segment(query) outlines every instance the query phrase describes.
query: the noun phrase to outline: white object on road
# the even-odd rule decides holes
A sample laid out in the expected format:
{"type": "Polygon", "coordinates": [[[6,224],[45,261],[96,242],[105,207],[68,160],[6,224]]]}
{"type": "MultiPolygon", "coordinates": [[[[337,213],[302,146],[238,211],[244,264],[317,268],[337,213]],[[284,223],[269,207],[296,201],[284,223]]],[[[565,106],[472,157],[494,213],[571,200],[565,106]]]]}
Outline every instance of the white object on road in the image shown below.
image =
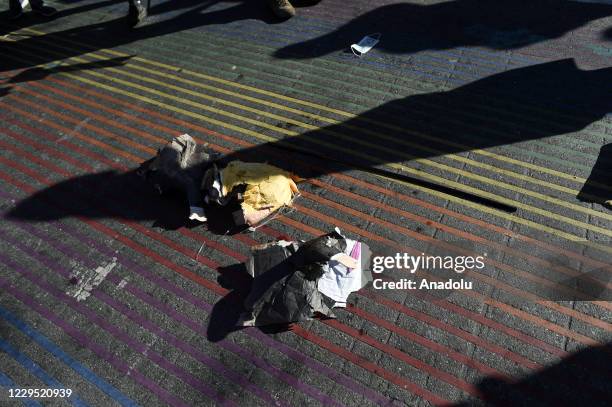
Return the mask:
{"type": "Polygon", "coordinates": [[[117,258],[113,257],[111,261],[98,267],[94,270],[90,269],[76,267],[70,274],[71,282],[74,281],[75,286],[70,288],[66,293],[68,295],[75,298],[79,302],[86,299],[90,296],[92,290],[98,286],[117,265],[117,258]]]}
{"type": "Polygon", "coordinates": [[[352,44],[350,48],[355,55],[361,56],[369,51],[379,42],[382,33],[375,33],[366,36],[361,39],[358,43],[352,44]]]}
{"type": "Polygon", "coordinates": [[[354,260],[352,269],[343,264],[338,257],[334,259],[335,256],[323,266],[324,274],[319,279],[317,283],[318,291],[324,294],[328,297],[336,301],[334,307],[346,307],[346,302],[350,293],[357,291],[363,287],[364,283],[362,280],[361,243],[350,239],[346,239],[347,246],[344,255],[354,260]]]}

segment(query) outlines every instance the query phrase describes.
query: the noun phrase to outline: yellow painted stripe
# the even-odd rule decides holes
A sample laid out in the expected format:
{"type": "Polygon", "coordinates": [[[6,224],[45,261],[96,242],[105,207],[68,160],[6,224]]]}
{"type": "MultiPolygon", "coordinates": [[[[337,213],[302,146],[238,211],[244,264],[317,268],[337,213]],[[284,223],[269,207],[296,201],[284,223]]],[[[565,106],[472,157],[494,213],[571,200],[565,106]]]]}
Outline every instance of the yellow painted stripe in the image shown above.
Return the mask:
{"type": "MultiPolygon", "coordinates": [[[[133,64],[127,64],[132,68],[195,86],[236,97],[329,123],[338,124],[350,129],[385,139],[414,148],[419,148],[450,159],[537,185],[572,195],[576,195],[580,191],[510,170],[504,169],[454,154],[443,155],[443,151],[430,148],[422,144],[418,144],[395,138],[373,131],[341,123],[337,120],[294,109],[274,103],[203,84],[173,75],[152,70],[133,64]]],[[[413,156],[404,154],[405,158],[426,165],[434,167],[445,167],[452,172],[461,171],[463,176],[521,193],[577,211],[611,220],[611,215],[533,191],[484,177],[479,177],[468,171],[464,171],[425,159],[418,159],[413,156]]],[[[201,97],[223,104],[296,125],[311,130],[323,130],[319,127],[241,105],[199,93],[195,93],[201,97]]],[[[577,182],[587,180],[556,171],[479,149],[470,151],[482,154],[494,159],[505,161],[539,171],[567,175],[564,178],[577,182]]],[[[408,135],[419,137],[449,145],[460,149],[469,150],[469,147],[422,133],[408,130],[384,123],[361,118],[377,125],[383,126],[408,135]]],[[[226,84],[230,84],[253,91],[255,88],[183,69],[137,57],[131,57],[135,60],[176,71],[180,70],[185,73],[226,84]]],[[[130,55],[111,50],[101,50],[116,56],[128,56],[130,55]]],[[[275,126],[273,130],[289,135],[297,134],[275,126]]],[[[286,98],[285,96],[265,91],[268,95],[286,98]]],[[[367,143],[367,147],[382,149],[379,146],[367,143]]],[[[103,57],[90,53],[93,58],[103,59],[103,57]]],[[[184,93],[195,94],[191,91],[183,89],[184,93]]],[[[120,71],[123,75],[131,76],[127,72],[120,71]]],[[[261,126],[270,129],[270,125],[265,124],[261,126]]],[[[612,186],[601,186],[612,190],[612,186]]],[[[166,85],[171,88],[176,89],[174,86],[166,85]]],[[[151,80],[147,80],[151,83],[157,83],[151,80]]],[[[293,101],[298,99],[288,98],[293,101]]]]}
{"type": "MultiPolygon", "coordinates": [[[[406,146],[431,152],[437,155],[443,155],[442,151],[430,148],[422,144],[413,143],[402,139],[398,139],[378,132],[346,124],[339,120],[328,118],[275,103],[269,101],[251,97],[246,95],[211,86],[174,75],[149,69],[133,64],[125,64],[130,68],[154,75],[172,79],[193,86],[234,97],[315,119],[327,123],[339,125],[348,129],[367,134],[406,146]]],[[[527,175],[504,169],[455,154],[445,154],[444,157],[476,167],[491,171],[571,195],[576,195],[579,190],[559,185],[527,175]]],[[[239,108],[299,126],[306,129],[322,131],[321,127],[286,118],[243,106],[206,95],[200,93],[200,97],[212,100],[216,102],[239,108]]],[[[423,133],[392,127],[402,133],[435,141],[441,141],[437,137],[429,136],[423,133]]],[[[416,159],[412,156],[406,155],[407,159],[427,165],[431,165],[431,161],[426,159],[416,159]]],[[[445,141],[445,144],[460,148],[454,143],[445,141]]],[[[103,57],[93,54],[88,54],[98,59],[104,59],[103,57]]],[[[141,61],[144,59],[135,57],[131,59],[141,61]]],[[[135,76],[121,71],[125,75],[135,77],[135,76]]]]}
{"type": "MultiPolygon", "coordinates": [[[[385,177],[380,177],[382,178],[406,185],[412,188],[417,189],[429,194],[453,201],[472,208],[542,231],[576,242],[580,242],[585,245],[591,246],[605,252],[612,253],[612,248],[607,246],[588,241],[582,238],[560,230],[509,214],[503,213],[481,205],[439,192],[408,183],[385,177]]],[[[61,73],[62,76],[67,76],[90,85],[108,90],[108,91],[121,94],[162,108],[180,113],[203,121],[228,127],[228,125],[200,114],[174,107],[165,103],[123,90],[99,83],[73,74],[61,73]]],[[[232,129],[241,132],[250,132],[249,130],[243,129],[236,126],[231,126],[232,129]]],[[[255,132],[254,136],[259,137],[255,132]]]]}
{"type": "MultiPolygon", "coordinates": [[[[74,77],[77,75],[71,74],[63,74],[61,73],[58,75],[70,77],[74,77]]],[[[539,302],[539,303],[545,306],[547,306],[546,302],[542,301],[539,302]]],[[[496,301],[493,301],[493,305],[498,304],[496,301]]],[[[89,82],[92,83],[94,86],[95,84],[95,82],[89,82]]],[[[422,190],[426,191],[428,190],[424,189],[422,190]]],[[[492,300],[488,300],[489,302],[492,300]]],[[[560,311],[563,312],[565,311],[560,311]]],[[[65,65],[64,63],[63,65],[65,65]]]]}
{"type": "MultiPolygon", "coordinates": [[[[372,124],[405,134],[419,137],[451,146],[463,151],[469,151],[473,153],[485,155],[494,159],[552,175],[574,182],[584,184],[586,179],[552,169],[504,156],[480,149],[472,149],[468,146],[419,132],[408,130],[386,123],[361,117],[352,113],[342,112],[344,117],[368,122],[372,124]]],[[[132,60],[174,71],[179,71],[184,74],[261,94],[327,111],[339,115],[339,110],[330,108],[326,106],[293,98],[215,77],[139,57],[133,57],[132,60]]],[[[365,131],[361,128],[348,125],[339,120],[333,119],[288,107],[264,100],[250,97],[246,95],[228,91],[223,88],[213,88],[217,92],[239,97],[251,101],[305,116],[324,122],[332,124],[339,124],[354,130],[365,131]]],[[[539,183],[550,188],[550,182],[541,180],[508,170],[506,174],[520,179],[535,183],[539,183]]],[[[195,85],[207,89],[212,87],[199,82],[195,82],[179,77],[175,77],[176,80],[195,85]]],[[[107,49],[99,50],[117,56],[127,56],[127,54],[107,49]]],[[[574,194],[579,191],[574,189],[558,186],[560,191],[574,194]]],[[[166,75],[166,74],[150,70],[130,64],[130,66],[158,75],[166,75]]],[[[601,184],[602,187],[612,190],[612,187],[601,184]]],[[[500,168],[489,166],[499,171],[500,168]]]]}
{"type": "MultiPolygon", "coordinates": [[[[396,131],[407,134],[414,135],[455,147],[463,151],[470,151],[473,153],[485,155],[496,160],[516,165],[571,181],[583,184],[587,181],[585,178],[579,177],[549,168],[540,166],[480,149],[476,149],[470,150],[469,146],[417,132],[411,132],[399,127],[386,123],[360,117],[358,115],[316,103],[294,98],[262,89],[238,83],[189,70],[158,62],[139,57],[133,57],[128,54],[114,50],[108,49],[99,50],[117,56],[130,57],[134,60],[173,71],[179,71],[184,74],[234,87],[235,88],[246,90],[275,98],[325,111],[345,117],[364,121],[396,131]]],[[[308,117],[334,124],[338,124],[338,121],[309,113],[307,113],[308,117]]],[[[40,35],[46,33],[28,28],[23,29],[40,35]]],[[[612,190],[612,186],[597,184],[601,188],[612,190]]],[[[78,45],[83,46],[77,42],[69,40],[64,40],[78,45]]],[[[291,109],[290,111],[294,111],[297,109],[291,109]]]]}
{"type": "MultiPolygon", "coordinates": [[[[327,106],[286,96],[281,94],[230,81],[193,71],[154,61],[139,57],[133,57],[132,59],[155,66],[174,71],[179,71],[189,75],[257,93],[263,94],[269,96],[336,114],[346,117],[368,122],[391,129],[395,131],[406,132],[406,130],[392,125],[374,120],[362,118],[355,114],[331,108],[327,106]]],[[[469,146],[464,145],[435,137],[413,132],[413,134],[456,147],[464,151],[469,150],[473,153],[486,155],[494,159],[525,167],[539,172],[546,173],[561,178],[583,184],[587,181],[585,178],[579,177],[549,168],[540,166],[480,149],[471,150],[469,146]]],[[[132,56],[118,51],[108,49],[99,50],[117,56],[132,56]]],[[[612,190],[612,186],[592,182],[602,189],[612,190]]],[[[46,34],[43,32],[28,28],[23,29],[38,34],[46,34]]],[[[64,39],[64,41],[72,43],[80,46],[84,45],[74,41],[64,39]]],[[[312,117],[321,120],[321,116],[308,114],[312,117]]]]}
{"type": "MultiPolygon", "coordinates": [[[[413,161],[449,172],[459,174],[491,185],[534,197],[538,199],[590,215],[612,220],[612,214],[604,213],[534,191],[496,180],[427,159],[419,159],[412,155],[399,153],[404,159],[413,161]]],[[[266,112],[183,88],[113,68],[105,68],[113,72],[145,81],[159,86],[163,86],[189,94],[264,116],[294,124],[310,130],[316,130],[324,133],[391,154],[398,154],[397,150],[353,138],[312,125],[266,112]]],[[[448,154],[444,157],[491,171],[499,173],[552,189],[556,189],[574,196],[578,191],[511,171],[503,169],[454,154],[448,154]]],[[[350,126],[346,126],[355,130],[410,147],[418,148],[438,154],[443,152],[425,146],[421,144],[412,143],[375,132],[350,126]]],[[[162,76],[186,83],[192,86],[200,86],[199,83],[169,74],[165,74],[131,64],[126,65],[153,75],[162,76]]],[[[245,118],[242,120],[291,136],[296,136],[300,133],[245,118]]],[[[437,182],[447,185],[461,185],[461,189],[472,188],[454,182],[442,177],[437,177],[437,182]]],[[[413,170],[400,164],[396,165],[388,164],[392,166],[414,174],[413,170]]],[[[104,59],[104,57],[94,54],[85,54],[98,59],[104,59]]],[[[500,196],[496,200],[504,200],[500,196]]],[[[264,101],[260,101],[264,104],[270,105],[264,101]]],[[[471,191],[481,191],[476,188],[471,191]]],[[[532,206],[522,206],[527,209],[532,206]]],[[[211,110],[211,108],[204,107],[204,109],[211,110]]],[[[235,114],[229,117],[236,118],[235,114]]],[[[214,87],[208,87],[215,91],[214,87]]],[[[235,97],[241,97],[238,93],[235,97]]],[[[212,111],[218,112],[218,108],[212,111]]]]}
{"type": "MultiPolygon", "coordinates": [[[[552,212],[511,200],[507,200],[499,196],[481,190],[396,163],[385,165],[441,184],[463,190],[511,205],[549,218],[558,220],[562,219],[566,223],[591,230],[612,237],[612,231],[569,218],[552,212]]],[[[334,132],[286,118],[236,103],[227,101],[153,79],[114,68],[103,68],[106,70],[181,92],[213,101],[217,103],[224,104],[278,120],[282,120],[314,130],[333,135],[339,138],[390,154],[398,154],[397,149],[388,148],[334,132]]],[[[424,159],[416,159],[413,155],[398,153],[406,160],[413,160],[429,166],[477,180],[494,186],[504,188],[519,193],[532,196],[538,199],[590,215],[612,220],[612,214],[603,213],[536,192],[475,174],[433,161],[424,159]]],[[[288,136],[298,136],[300,133],[211,107],[206,105],[181,98],[136,84],[100,74],[95,72],[90,72],[91,75],[103,77],[109,80],[185,104],[252,124],[278,132],[288,136]]],[[[371,162],[370,154],[364,154],[332,144],[319,141],[319,144],[357,156],[371,162]]],[[[101,60],[105,57],[90,53],[85,55],[101,60]]],[[[392,141],[396,140],[391,137],[374,133],[377,136],[392,141]]],[[[274,139],[267,136],[263,137],[255,136],[268,142],[274,139]]],[[[470,165],[476,162],[462,157],[460,161],[466,160],[470,165]]],[[[87,62],[83,59],[75,58],[77,62],[87,62]]],[[[149,73],[159,74],[150,70],[143,69],[149,73]]],[[[191,85],[197,85],[197,82],[189,81],[191,85]]],[[[446,155],[450,158],[461,156],[452,155],[446,155]]],[[[172,75],[164,75],[175,78],[182,79],[172,75]]],[[[496,167],[489,166],[494,172],[496,167]]],[[[414,143],[412,147],[421,147],[414,143]]],[[[428,149],[434,152],[438,150],[428,149]]]]}
{"type": "MultiPolygon", "coordinates": [[[[73,75],[62,74],[99,87],[105,88],[109,91],[127,95],[169,110],[175,111],[205,121],[247,134],[257,138],[263,138],[269,141],[276,139],[236,126],[231,125],[205,116],[174,107],[148,98],[118,89],[106,86],[94,81],[90,81],[73,75]]],[[[492,214],[506,218],[518,223],[526,224],[537,229],[554,234],[572,241],[579,241],[585,244],[593,246],[607,252],[612,252],[609,247],[586,241],[580,237],[552,228],[533,222],[521,219],[513,215],[499,213],[481,205],[474,204],[472,205],[467,205],[492,214]]],[[[432,195],[442,196],[446,199],[452,198],[442,193],[436,193],[432,195]]],[[[88,72],[91,74],[96,74],[100,77],[111,79],[101,74],[94,72],[88,72]]],[[[418,188],[430,194],[437,191],[432,191],[424,188],[418,188]]],[[[74,57],[73,59],[78,62],[87,62],[80,58],[74,57]]],[[[449,199],[458,202],[467,203],[460,199],[449,199]]],[[[118,80],[129,86],[133,84],[118,80]]],[[[152,91],[143,86],[141,90],[152,91]]],[[[492,198],[497,199],[495,195],[489,194],[492,198]]],[[[404,183],[414,188],[413,184],[404,183]]],[[[482,193],[484,191],[474,190],[478,193],[482,193]]],[[[363,158],[368,158],[366,154],[363,158]]],[[[464,185],[456,184],[462,187],[464,185]]],[[[554,219],[558,219],[557,215],[554,219]]],[[[607,232],[607,230],[599,229],[607,232]]]]}
{"type": "MultiPolygon", "coordinates": [[[[492,179],[434,161],[423,159],[417,159],[409,154],[400,153],[395,149],[390,148],[360,140],[315,126],[288,119],[232,102],[226,101],[190,90],[139,75],[113,68],[103,68],[109,71],[182,92],[194,96],[212,100],[218,103],[225,104],[279,120],[284,120],[314,130],[333,135],[339,138],[390,154],[398,155],[407,160],[413,160],[447,172],[461,175],[491,185],[534,197],[538,199],[590,215],[612,220],[612,214],[603,213],[536,192],[492,179]]],[[[415,169],[396,163],[388,163],[387,166],[449,186],[499,201],[557,220],[562,219],[566,223],[592,230],[612,237],[612,231],[556,214],[552,212],[511,200],[506,200],[500,196],[415,169]]],[[[105,78],[112,81],[179,102],[227,116],[291,136],[299,136],[300,133],[275,126],[256,120],[251,119],[168,94],[136,84],[94,72],[88,74],[105,78]]],[[[319,141],[319,144],[360,157],[371,162],[371,155],[319,141]]],[[[473,165],[472,160],[461,157],[462,161],[473,165]]],[[[84,54],[99,59],[104,59],[100,55],[84,54]]],[[[391,140],[392,138],[375,133],[375,135],[391,140]]],[[[492,171],[497,171],[495,167],[489,166],[492,171]]],[[[267,135],[264,140],[271,141],[267,135]]],[[[414,148],[419,146],[413,143],[414,148]]],[[[82,63],[86,61],[79,59],[82,63]]]]}
{"type": "MultiPolygon", "coordinates": [[[[183,74],[185,74],[215,82],[284,100],[294,103],[300,104],[343,116],[352,119],[364,121],[399,132],[410,135],[415,135],[430,140],[442,143],[454,147],[463,151],[469,151],[473,153],[485,155],[496,160],[520,166],[551,175],[577,183],[584,184],[587,179],[570,174],[498,154],[481,149],[472,149],[468,146],[418,132],[408,130],[386,123],[371,119],[364,118],[352,113],[346,112],[331,108],[327,106],[290,97],[280,94],[204,74],[139,57],[132,57],[133,60],[174,71],[179,71],[183,74]]],[[[341,121],[305,112],[300,114],[329,123],[336,124],[341,123],[341,121]]],[[[128,54],[108,49],[99,50],[117,56],[128,56],[128,54]]],[[[294,113],[296,109],[292,109],[282,105],[274,106],[294,113]]],[[[612,186],[598,184],[601,188],[612,190],[612,186]]]]}

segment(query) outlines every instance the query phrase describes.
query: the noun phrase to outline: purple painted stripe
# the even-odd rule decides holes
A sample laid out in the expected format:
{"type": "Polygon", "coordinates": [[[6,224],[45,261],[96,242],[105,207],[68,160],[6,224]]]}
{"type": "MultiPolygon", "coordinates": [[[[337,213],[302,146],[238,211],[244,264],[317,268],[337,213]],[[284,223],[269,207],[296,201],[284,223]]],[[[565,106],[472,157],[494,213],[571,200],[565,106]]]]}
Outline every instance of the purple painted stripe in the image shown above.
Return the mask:
{"type": "MultiPolygon", "coordinates": [[[[131,372],[128,365],[109,351],[94,342],[71,325],[54,315],[53,312],[38,304],[34,300],[31,296],[21,291],[7,280],[0,276],[0,287],[22,302],[59,327],[76,340],[79,345],[90,350],[113,366],[119,372],[127,375],[131,372]]],[[[145,376],[136,371],[132,371],[131,375],[137,382],[156,394],[159,398],[172,405],[188,407],[189,406],[172,395],[145,376]]],[[[30,275],[30,272],[10,260],[7,256],[0,254],[0,261],[24,275],[30,275]]],[[[31,276],[30,279],[41,286],[47,285],[34,276],[31,276]]],[[[55,289],[52,287],[48,287],[48,291],[55,289]]]]}
{"type": "MultiPolygon", "coordinates": [[[[307,367],[320,374],[321,373],[350,390],[365,397],[378,405],[390,405],[394,404],[392,400],[379,393],[356,382],[351,378],[342,373],[327,366],[300,352],[293,349],[279,341],[274,340],[258,330],[249,329],[242,332],[257,339],[269,347],[283,353],[295,361],[307,367]]],[[[212,311],[212,305],[175,285],[169,281],[149,271],[128,257],[114,251],[98,241],[88,236],[73,226],[57,221],[47,222],[71,235],[81,242],[110,257],[115,257],[125,266],[141,275],[145,279],[153,282],[159,286],[209,313],[212,311]]],[[[0,190],[0,196],[14,199],[13,195],[0,190]]],[[[45,236],[46,241],[49,236],[45,236]]]]}
{"type": "MultiPolygon", "coordinates": [[[[263,399],[272,404],[277,404],[273,398],[259,388],[251,383],[244,377],[229,369],[217,360],[207,356],[190,345],[182,341],[175,336],[169,334],[147,320],[136,312],[130,309],[124,304],[117,301],[108,295],[98,290],[92,293],[95,297],[109,305],[119,312],[125,315],[140,326],[145,328],[166,340],[169,344],[191,355],[197,360],[207,365],[216,372],[220,371],[231,381],[237,382],[245,387],[250,387],[253,392],[259,396],[263,395],[263,399]]],[[[203,386],[199,380],[190,374],[183,374],[183,379],[195,388],[203,386]]],[[[228,401],[223,405],[235,405],[234,401],[228,401]]],[[[214,398],[219,399],[216,395],[214,398]]]]}
{"type": "MultiPolygon", "coordinates": [[[[136,323],[163,338],[174,346],[181,349],[190,354],[195,358],[220,370],[232,380],[237,380],[256,389],[260,389],[247,380],[229,369],[215,359],[211,358],[175,337],[169,334],[142,317],[137,313],[100,291],[94,291],[93,295],[125,315],[136,323]]],[[[227,349],[239,355],[261,369],[293,386],[308,395],[326,405],[342,406],[337,401],[314,388],[300,381],[295,377],[284,372],[268,362],[254,356],[238,346],[228,341],[223,341],[222,346],[227,349]]],[[[175,310],[130,285],[127,290],[142,300],[166,312],[170,317],[182,322],[198,333],[206,336],[206,327],[189,320],[175,310]]],[[[45,241],[71,258],[78,259],[90,267],[94,268],[98,266],[90,259],[85,257],[72,248],[51,238],[30,225],[24,224],[16,224],[20,228],[45,241]]],[[[61,269],[60,264],[44,259],[44,263],[48,268],[53,268],[52,264],[56,264],[57,268],[61,269]]],[[[110,273],[107,279],[117,284],[121,279],[117,276],[110,273]]],[[[18,248],[27,253],[31,253],[20,243],[18,248]]],[[[278,403],[269,396],[265,399],[272,404],[278,403]]],[[[64,275],[68,276],[69,272],[65,271],[64,275]]],[[[12,239],[11,243],[18,245],[12,239]]]]}
{"type": "MultiPolygon", "coordinates": [[[[94,322],[115,337],[120,339],[133,349],[145,355],[151,360],[156,363],[161,367],[171,372],[188,383],[203,394],[220,404],[234,406],[235,403],[226,399],[209,386],[202,382],[192,375],[175,365],[169,362],[158,354],[153,352],[144,345],[125,333],[117,327],[109,323],[90,309],[42,279],[18,266],[6,256],[0,256],[3,262],[9,264],[34,283],[45,289],[54,296],[85,316],[90,321],[94,322]]],[[[20,242],[4,233],[3,238],[44,265],[58,274],[63,275],[68,278],[70,273],[54,261],[47,259],[35,252],[31,251],[20,242]]],[[[170,395],[172,404],[177,403],[181,405],[187,405],[175,397],[170,395]]],[[[134,373],[134,369],[125,374],[130,375],[134,373]]]]}
{"type": "MultiPolygon", "coordinates": [[[[276,341],[260,331],[252,329],[242,331],[248,335],[259,340],[266,345],[285,354],[295,361],[308,367],[318,373],[323,373],[334,381],[357,393],[362,395],[379,405],[387,405],[393,402],[382,395],[360,385],[347,376],[320,363],[300,352],[294,350],[281,342],[276,341]]],[[[213,307],[201,299],[147,270],[130,259],[104,246],[71,226],[63,224],[62,227],[64,231],[73,235],[80,241],[108,256],[115,256],[123,265],[127,265],[131,271],[135,271],[144,278],[187,301],[210,314],[213,307]]],[[[205,328],[184,318],[180,313],[175,316],[193,329],[205,334],[205,328]]],[[[243,350],[234,344],[225,340],[217,343],[225,348],[236,353],[243,350]]],[[[177,313],[171,308],[158,302],[162,308],[168,308],[168,313],[177,313]]],[[[129,284],[128,289],[133,288],[129,284]]],[[[139,296],[143,301],[147,300],[139,296]]]]}
{"type": "MultiPolygon", "coordinates": [[[[274,405],[289,406],[285,402],[276,400],[268,393],[251,382],[245,377],[231,370],[216,359],[210,357],[185,342],[163,330],[113,298],[99,291],[94,291],[92,294],[141,326],[161,337],[174,346],[191,355],[197,360],[207,365],[216,371],[222,372],[230,381],[238,383],[268,403],[274,405]]],[[[82,255],[70,247],[59,242],[55,239],[51,239],[43,233],[29,225],[17,224],[20,228],[41,239],[73,259],[77,259],[91,268],[98,267],[91,259],[82,255]]],[[[132,285],[128,285],[127,290],[143,301],[157,306],[159,310],[163,309],[170,317],[183,322],[189,326],[203,327],[188,319],[169,306],[158,301],[149,300],[150,295],[138,289],[132,285]]],[[[276,375],[281,371],[270,365],[260,366],[263,361],[250,354],[245,354],[241,348],[236,345],[226,341],[223,347],[240,354],[252,363],[276,375]]],[[[105,279],[118,285],[121,280],[119,276],[111,273],[105,279]]],[[[193,329],[197,332],[206,335],[205,329],[193,329]]],[[[116,258],[117,254],[109,251],[109,258],[111,254],[116,258]]],[[[27,251],[22,245],[20,250],[27,251]]]]}

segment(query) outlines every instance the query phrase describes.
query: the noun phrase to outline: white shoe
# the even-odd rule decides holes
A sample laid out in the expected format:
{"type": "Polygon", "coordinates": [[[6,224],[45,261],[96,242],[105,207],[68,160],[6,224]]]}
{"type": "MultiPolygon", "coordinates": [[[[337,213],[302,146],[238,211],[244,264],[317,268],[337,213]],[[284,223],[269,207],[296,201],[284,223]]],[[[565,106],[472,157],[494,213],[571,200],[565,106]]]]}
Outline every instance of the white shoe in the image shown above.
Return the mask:
{"type": "Polygon", "coordinates": [[[189,219],[192,220],[196,220],[200,222],[206,222],[207,220],[206,215],[205,217],[203,208],[197,207],[190,207],[190,212],[189,219]]]}

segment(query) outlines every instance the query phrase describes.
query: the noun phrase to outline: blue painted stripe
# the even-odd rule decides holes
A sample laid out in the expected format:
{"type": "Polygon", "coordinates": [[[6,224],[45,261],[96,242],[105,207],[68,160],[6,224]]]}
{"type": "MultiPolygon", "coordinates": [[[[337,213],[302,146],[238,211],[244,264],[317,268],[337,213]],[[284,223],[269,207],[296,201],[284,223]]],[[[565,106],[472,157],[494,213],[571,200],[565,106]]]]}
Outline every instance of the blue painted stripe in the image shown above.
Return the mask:
{"type": "MultiPolygon", "coordinates": [[[[14,382],[6,375],[0,371],[0,387],[9,388],[19,388],[20,386],[14,382]]],[[[41,407],[41,404],[34,400],[28,399],[14,399],[21,401],[25,406],[30,407],[41,407]]],[[[4,395],[0,397],[3,400],[4,395]]]]}
{"type": "Polygon", "coordinates": [[[75,371],[123,406],[138,406],[135,402],[123,394],[113,386],[98,376],[92,371],[78,362],[66,353],[44,336],[13,315],[11,312],[0,306],[0,316],[9,322],[35,342],[75,371]]]}
{"type": "MultiPolygon", "coordinates": [[[[67,387],[52,377],[36,363],[29,358],[24,354],[13,347],[4,339],[0,338],[0,349],[12,357],[33,375],[41,381],[51,388],[65,389],[67,387]]],[[[68,400],[73,405],[81,407],[86,407],[89,405],[73,393],[68,400]]]]}

